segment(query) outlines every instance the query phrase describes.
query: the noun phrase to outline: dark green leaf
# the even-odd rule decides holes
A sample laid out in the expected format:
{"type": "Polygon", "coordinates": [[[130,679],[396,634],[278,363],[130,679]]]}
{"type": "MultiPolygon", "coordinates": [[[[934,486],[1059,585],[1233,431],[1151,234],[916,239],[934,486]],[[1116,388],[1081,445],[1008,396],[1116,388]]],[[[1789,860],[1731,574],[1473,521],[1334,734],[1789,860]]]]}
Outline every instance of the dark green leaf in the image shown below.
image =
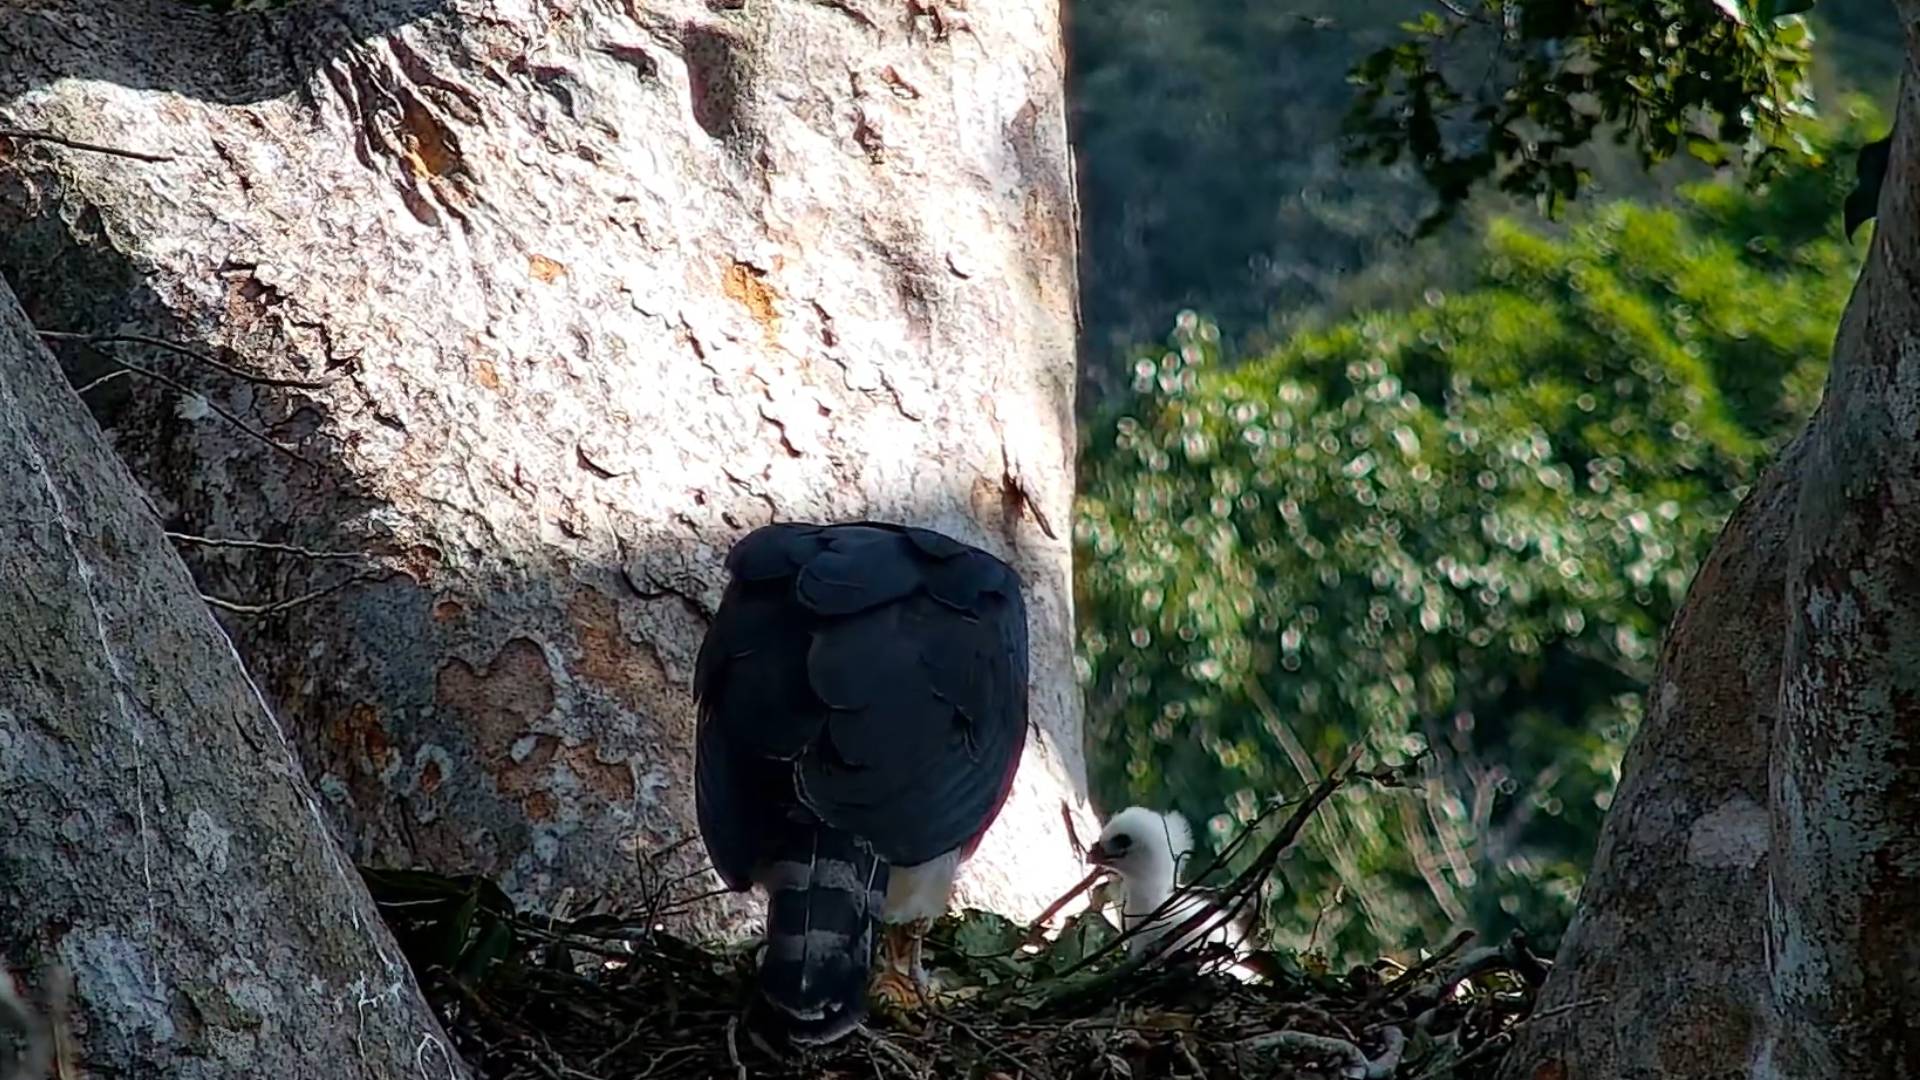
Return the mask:
{"type": "Polygon", "coordinates": [[[463,953],[455,970],[456,976],[470,985],[479,983],[495,963],[504,959],[511,953],[515,940],[515,933],[511,924],[502,919],[488,918],[478,938],[463,953]]]}
{"type": "Polygon", "coordinates": [[[1816,0],[1754,0],[1754,14],[1756,21],[1766,22],[1778,18],[1803,13],[1812,9],[1815,5],[1816,0]]]}

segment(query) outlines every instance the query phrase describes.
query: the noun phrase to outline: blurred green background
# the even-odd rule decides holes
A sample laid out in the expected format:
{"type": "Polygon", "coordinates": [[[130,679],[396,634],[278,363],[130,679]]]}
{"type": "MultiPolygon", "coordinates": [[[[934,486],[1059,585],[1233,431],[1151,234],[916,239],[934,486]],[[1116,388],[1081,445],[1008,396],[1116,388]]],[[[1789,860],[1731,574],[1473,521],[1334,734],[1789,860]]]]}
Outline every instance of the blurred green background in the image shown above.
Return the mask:
{"type": "Polygon", "coordinates": [[[1868,233],[1847,242],[1839,220],[1859,145],[1883,136],[1901,49],[1885,0],[1823,0],[1811,15],[1815,116],[1792,120],[1790,150],[1762,185],[1705,151],[1649,169],[1633,149],[1602,139],[1579,152],[1593,182],[1565,212],[1546,218],[1531,200],[1478,188],[1455,218],[1426,239],[1409,239],[1436,204],[1432,187],[1408,165],[1353,164],[1342,155],[1342,119],[1356,98],[1347,73],[1366,55],[1409,37],[1402,24],[1434,6],[1398,0],[1265,4],[1242,0],[1080,0],[1072,6],[1073,104],[1083,189],[1085,338],[1076,588],[1097,802],[1107,811],[1135,802],[1184,811],[1215,844],[1362,742],[1370,765],[1410,765],[1407,785],[1343,791],[1308,829],[1269,910],[1276,942],[1351,963],[1438,942],[1451,927],[1498,935],[1520,926],[1551,950],[1569,917],[1669,620],[1729,512],[1818,401],[1828,350],[1868,233]]]}

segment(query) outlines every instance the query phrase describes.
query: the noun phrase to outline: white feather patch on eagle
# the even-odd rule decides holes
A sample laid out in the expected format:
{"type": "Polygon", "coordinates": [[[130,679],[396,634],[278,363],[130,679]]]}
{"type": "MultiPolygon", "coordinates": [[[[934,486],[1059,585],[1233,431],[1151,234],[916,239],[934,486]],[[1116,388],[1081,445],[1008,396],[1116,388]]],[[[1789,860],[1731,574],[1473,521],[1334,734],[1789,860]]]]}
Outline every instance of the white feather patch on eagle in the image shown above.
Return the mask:
{"type": "Polygon", "coordinates": [[[913,866],[891,866],[883,918],[887,923],[902,923],[925,919],[937,919],[945,914],[960,861],[960,851],[956,849],[946,854],[913,866]]]}

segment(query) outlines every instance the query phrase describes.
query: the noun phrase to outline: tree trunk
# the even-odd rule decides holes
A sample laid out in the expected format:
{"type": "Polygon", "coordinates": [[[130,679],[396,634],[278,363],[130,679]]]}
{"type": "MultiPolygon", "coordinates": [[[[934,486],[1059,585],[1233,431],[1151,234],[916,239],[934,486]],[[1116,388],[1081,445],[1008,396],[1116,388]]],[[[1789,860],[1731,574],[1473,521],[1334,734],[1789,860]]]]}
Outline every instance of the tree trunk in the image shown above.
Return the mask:
{"type": "MultiPolygon", "coordinates": [[[[356,857],[493,874],[518,898],[548,907],[598,894],[636,900],[655,872],[699,866],[697,842],[655,867],[639,857],[692,834],[690,669],[734,539],[767,519],[894,519],[943,529],[1007,556],[1025,575],[1032,609],[1035,735],[1009,807],[962,882],[962,900],[1030,914],[1077,879],[1059,807],[1085,803],[1069,594],[1075,227],[1056,0],[941,7],[928,0],[564,0],[530,4],[381,0],[219,20],[158,0],[101,8],[82,0],[0,0],[0,116],[75,138],[174,156],[144,164],[35,141],[0,163],[0,257],[41,329],[158,334],[218,355],[244,379],[162,351],[113,344],[113,354],[195,386],[200,399],[141,377],[109,384],[91,399],[174,531],[290,544],[289,549],[191,548],[202,590],[244,604],[311,599],[227,620],[247,661],[291,725],[330,820],[356,857]],[[291,548],[368,553],[364,558],[310,559],[291,548]]],[[[107,370],[86,348],[61,348],[76,376],[107,370]]]]}
{"type": "Polygon", "coordinates": [[[1724,531],[1669,635],[1645,726],[1635,741],[1593,868],[1540,1008],[1606,999],[1526,1029],[1506,1067],[1507,1077],[1561,1080],[1628,1077],[1892,1078],[1920,1073],[1920,750],[1920,295],[1920,50],[1913,39],[1920,3],[1900,4],[1910,46],[1889,167],[1867,263],[1842,323],[1821,408],[1724,531]]]}
{"type": "Polygon", "coordinates": [[[77,1038],[91,1075],[199,1077],[309,1076],[320,1061],[351,1077],[463,1074],[356,874],[328,835],[314,791],[300,773],[292,748],[104,439],[33,334],[10,290],[0,281],[0,522],[0,726],[0,955],[25,969],[66,968],[78,993],[77,1038]]]}

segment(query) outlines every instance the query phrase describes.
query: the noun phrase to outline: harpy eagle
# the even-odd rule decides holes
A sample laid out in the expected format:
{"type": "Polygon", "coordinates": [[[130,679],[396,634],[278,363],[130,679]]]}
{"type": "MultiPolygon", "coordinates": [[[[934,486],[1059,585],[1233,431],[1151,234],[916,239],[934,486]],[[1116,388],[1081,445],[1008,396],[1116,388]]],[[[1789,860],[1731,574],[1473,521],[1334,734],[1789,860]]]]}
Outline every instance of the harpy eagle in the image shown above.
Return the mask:
{"type": "Polygon", "coordinates": [[[903,1009],[924,997],[921,942],[932,921],[945,912],[957,868],[969,857],[1007,798],[1025,745],[1028,709],[1028,629],[1020,578],[1004,561],[937,532],[887,523],[773,523],[745,535],[728,554],[729,585],[697,657],[694,690],[698,706],[695,783],[698,824],[712,864],[730,889],[760,886],[768,895],[767,946],[760,963],[756,1007],[778,1032],[797,1043],[830,1043],[864,1019],[875,930],[885,923],[872,993],[903,1009]]]}
{"type": "Polygon", "coordinates": [[[1198,917],[1197,923],[1160,955],[1169,958],[1204,942],[1227,946],[1239,962],[1227,966],[1228,973],[1244,980],[1263,974],[1245,966],[1250,957],[1255,915],[1250,906],[1232,913],[1211,889],[1178,885],[1182,865],[1190,860],[1193,848],[1191,828],[1179,812],[1160,813],[1135,805],[1118,812],[1106,823],[1097,842],[1087,852],[1091,863],[1111,869],[1120,878],[1122,930],[1140,929],[1124,943],[1130,956],[1156,953],[1163,938],[1198,917]]]}

